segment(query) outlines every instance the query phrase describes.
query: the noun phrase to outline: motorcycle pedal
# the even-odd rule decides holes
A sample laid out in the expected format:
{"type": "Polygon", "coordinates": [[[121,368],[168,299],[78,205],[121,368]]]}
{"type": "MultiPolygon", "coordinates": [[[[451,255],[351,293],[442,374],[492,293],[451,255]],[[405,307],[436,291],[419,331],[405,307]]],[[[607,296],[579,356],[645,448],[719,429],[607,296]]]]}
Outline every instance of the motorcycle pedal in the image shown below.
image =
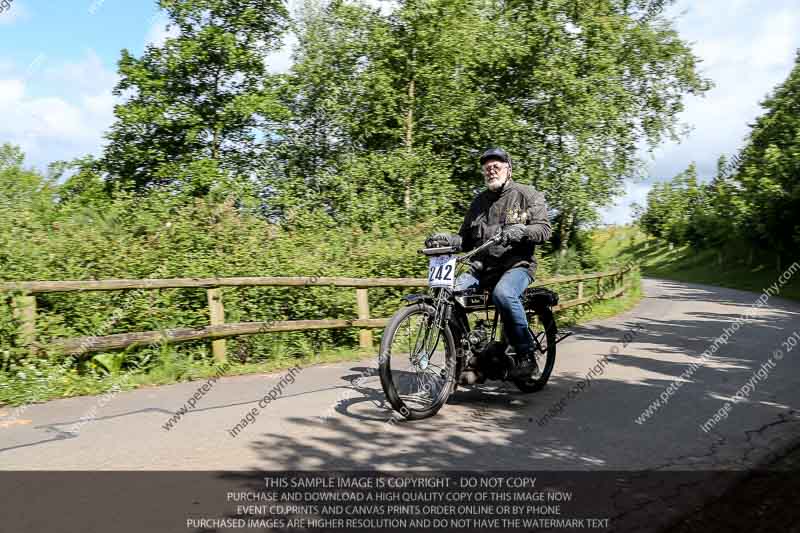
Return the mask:
{"type": "Polygon", "coordinates": [[[555,343],[556,344],[560,342],[570,336],[574,334],[574,332],[572,331],[567,330],[563,331],[561,335],[560,335],[556,338],[555,343]]]}

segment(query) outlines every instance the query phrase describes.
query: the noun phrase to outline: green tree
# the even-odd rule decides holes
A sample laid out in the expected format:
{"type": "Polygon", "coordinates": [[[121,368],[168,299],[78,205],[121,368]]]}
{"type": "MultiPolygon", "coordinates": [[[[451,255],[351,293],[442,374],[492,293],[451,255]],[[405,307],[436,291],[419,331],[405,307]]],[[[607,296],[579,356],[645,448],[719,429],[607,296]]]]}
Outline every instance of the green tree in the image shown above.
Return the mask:
{"type": "MultiPolygon", "coordinates": [[[[479,2],[467,0],[406,0],[388,17],[366,7],[340,1],[316,9],[301,30],[301,44],[293,73],[295,125],[314,123],[313,134],[305,138],[319,147],[312,157],[295,150],[308,169],[337,169],[345,152],[348,160],[371,151],[406,153],[428,151],[449,164],[449,185],[457,190],[452,202],[461,209],[481,184],[476,161],[479,151],[490,145],[504,145],[516,159],[515,178],[544,190],[557,215],[558,239],[566,249],[572,233],[583,223],[595,219],[598,208],[609,203],[620,191],[623,180],[637,171],[637,144],[657,145],[665,135],[678,135],[677,118],[685,93],[702,93],[710,85],[696,73],[696,58],[661,13],[665,2],[621,2],[606,0],[589,4],[564,0],[528,2],[479,2]]],[[[403,204],[409,208],[409,192],[419,183],[407,179],[385,193],[404,195],[403,204]]],[[[324,196],[328,186],[310,187],[324,196]]]]}
{"type": "Polygon", "coordinates": [[[789,257],[800,243],[800,156],[800,50],[796,55],[794,67],[786,80],[775,88],[773,92],[760,104],[767,111],[757,119],[751,130],[747,144],[742,152],[739,170],[735,177],[739,190],[736,191],[743,216],[741,221],[744,231],[755,245],[776,251],[779,257],[789,257]]]}
{"type": "Polygon", "coordinates": [[[24,154],[20,148],[5,142],[0,147],[0,279],[13,280],[26,279],[30,272],[36,272],[44,254],[46,235],[54,218],[54,202],[57,191],[57,185],[53,176],[43,176],[40,172],[24,167],[24,154]]]}
{"type": "Polygon", "coordinates": [[[676,137],[679,133],[677,118],[685,94],[699,94],[708,89],[709,83],[697,74],[697,59],[661,12],[668,2],[621,2],[610,0],[589,3],[567,1],[513,2],[502,12],[508,45],[500,48],[483,79],[489,82],[485,89],[496,97],[486,116],[484,130],[500,135],[500,142],[509,146],[521,162],[520,178],[546,191],[549,203],[556,209],[555,234],[563,251],[569,244],[571,235],[580,224],[596,219],[598,208],[608,204],[621,190],[624,179],[640,172],[637,145],[655,147],[665,136],[676,137]]]}
{"type": "Polygon", "coordinates": [[[96,171],[97,161],[92,155],[69,162],[59,162],[58,178],[60,182],[64,178],[58,190],[58,204],[63,207],[68,204],[77,204],[83,206],[101,206],[110,201],[111,196],[101,174],[96,171]],[[72,172],[68,177],[64,177],[68,172],[72,172]]]}
{"type": "MultiPolygon", "coordinates": [[[[364,5],[340,2],[323,5],[308,4],[298,30],[300,39],[287,98],[293,113],[291,123],[287,127],[286,160],[292,180],[285,202],[299,202],[301,189],[310,190],[315,198],[306,201],[325,205],[331,214],[347,213],[354,204],[340,201],[338,192],[345,182],[360,191],[360,199],[369,189],[380,195],[373,201],[360,202],[361,219],[413,222],[421,216],[430,216],[448,206],[438,198],[445,197],[454,202],[453,154],[466,149],[474,154],[475,147],[466,148],[462,138],[469,129],[475,130],[474,117],[480,113],[478,88],[472,77],[482,49],[481,34],[489,23],[481,18],[477,3],[465,0],[403,2],[390,17],[364,5]],[[390,205],[402,205],[400,213],[392,209],[376,211],[364,218],[366,204],[378,206],[385,197],[390,205]],[[369,167],[369,173],[351,171],[369,167]]],[[[471,189],[456,197],[471,196],[471,189]]],[[[472,159],[469,170],[474,173],[475,163],[472,159]]]]}
{"type": "Polygon", "coordinates": [[[678,174],[668,182],[656,183],[648,193],[645,211],[639,218],[639,225],[650,234],[668,241],[674,244],[683,244],[697,237],[693,233],[692,221],[706,206],[707,199],[703,187],[698,184],[695,164],[691,163],[686,170],[678,174]]]}
{"type": "Polygon", "coordinates": [[[126,101],[115,108],[116,121],[107,135],[109,141],[99,167],[108,173],[108,181],[123,188],[141,191],[165,185],[173,186],[192,195],[206,195],[215,183],[245,182],[256,168],[264,163],[264,153],[274,136],[274,123],[286,113],[277,98],[278,78],[267,73],[264,57],[278,46],[287,23],[285,6],[280,0],[159,0],[159,6],[167,12],[171,26],[178,36],[168,38],[162,46],[148,45],[140,59],[123,50],[119,65],[120,80],[114,91],[116,95],[126,97],[126,101]]]}

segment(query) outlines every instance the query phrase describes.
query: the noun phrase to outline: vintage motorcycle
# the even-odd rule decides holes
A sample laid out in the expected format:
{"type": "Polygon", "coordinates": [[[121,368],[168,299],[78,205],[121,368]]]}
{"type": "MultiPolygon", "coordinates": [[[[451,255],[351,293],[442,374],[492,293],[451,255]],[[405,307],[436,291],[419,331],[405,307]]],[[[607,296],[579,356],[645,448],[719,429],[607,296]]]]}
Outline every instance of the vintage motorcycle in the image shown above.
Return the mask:
{"type": "Polygon", "coordinates": [[[558,334],[552,309],[558,302],[558,294],[545,288],[527,288],[522,298],[534,342],[539,372],[523,378],[509,378],[508,373],[515,365],[513,348],[506,341],[499,312],[490,317],[489,312],[494,309],[489,290],[455,290],[456,274],[471,258],[486,248],[501,241],[503,235],[499,232],[482,245],[465,254],[455,255],[456,249],[449,246],[418,250],[429,257],[428,293],[404,296],[408,303],[394,314],[384,330],[379,353],[379,372],[384,393],[394,409],[410,420],[434,416],[460,385],[483,383],[486,379],[512,381],[522,392],[529,393],[539,391],[545,386],[553,369],[556,355],[556,344],[572,333],[558,334]],[[474,317],[479,312],[485,312],[485,318],[474,317]]]}

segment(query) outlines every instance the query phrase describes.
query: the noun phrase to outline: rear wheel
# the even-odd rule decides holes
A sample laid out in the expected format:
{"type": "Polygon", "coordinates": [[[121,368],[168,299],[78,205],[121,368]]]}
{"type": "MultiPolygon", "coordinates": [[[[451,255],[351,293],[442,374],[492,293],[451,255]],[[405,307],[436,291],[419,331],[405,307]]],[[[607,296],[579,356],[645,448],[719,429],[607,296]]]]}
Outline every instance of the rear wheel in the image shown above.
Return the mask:
{"type": "Polygon", "coordinates": [[[390,319],[382,337],[379,360],[379,370],[382,386],[390,405],[408,419],[418,419],[434,416],[448,399],[455,379],[456,354],[454,338],[448,325],[442,329],[434,327],[435,307],[424,303],[417,303],[401,309],[390,319]]]}
{"type": "Polygon", "coordinates": [[[536,377],[515,379],[514,383],[522,392],[529,393],[536,392],[540,390],[546,385],[554,366],[556,354],[556,327],[553,314],[551,308],[542,308],[536,312],[538,320],[538,325],[535,330],[531,330],[532,335],[537,339],[538,344],[534,343],[536,351],[535,355],[537,364],[540,371],[536,377]]]}

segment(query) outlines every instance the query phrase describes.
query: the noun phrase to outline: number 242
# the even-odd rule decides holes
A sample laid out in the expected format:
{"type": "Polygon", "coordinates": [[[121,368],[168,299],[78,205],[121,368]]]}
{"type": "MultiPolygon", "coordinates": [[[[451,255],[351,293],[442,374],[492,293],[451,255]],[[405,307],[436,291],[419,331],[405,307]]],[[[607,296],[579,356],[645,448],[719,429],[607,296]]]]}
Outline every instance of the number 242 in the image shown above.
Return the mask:
{"type": "Polygon", "coordinates": [[[452,265],[447,264],[445,265],[440,265],[437,267],[431,267],[429,273],[429,279],[444,280],[449,280],[451,276],[452,270],[452,265]]]}

